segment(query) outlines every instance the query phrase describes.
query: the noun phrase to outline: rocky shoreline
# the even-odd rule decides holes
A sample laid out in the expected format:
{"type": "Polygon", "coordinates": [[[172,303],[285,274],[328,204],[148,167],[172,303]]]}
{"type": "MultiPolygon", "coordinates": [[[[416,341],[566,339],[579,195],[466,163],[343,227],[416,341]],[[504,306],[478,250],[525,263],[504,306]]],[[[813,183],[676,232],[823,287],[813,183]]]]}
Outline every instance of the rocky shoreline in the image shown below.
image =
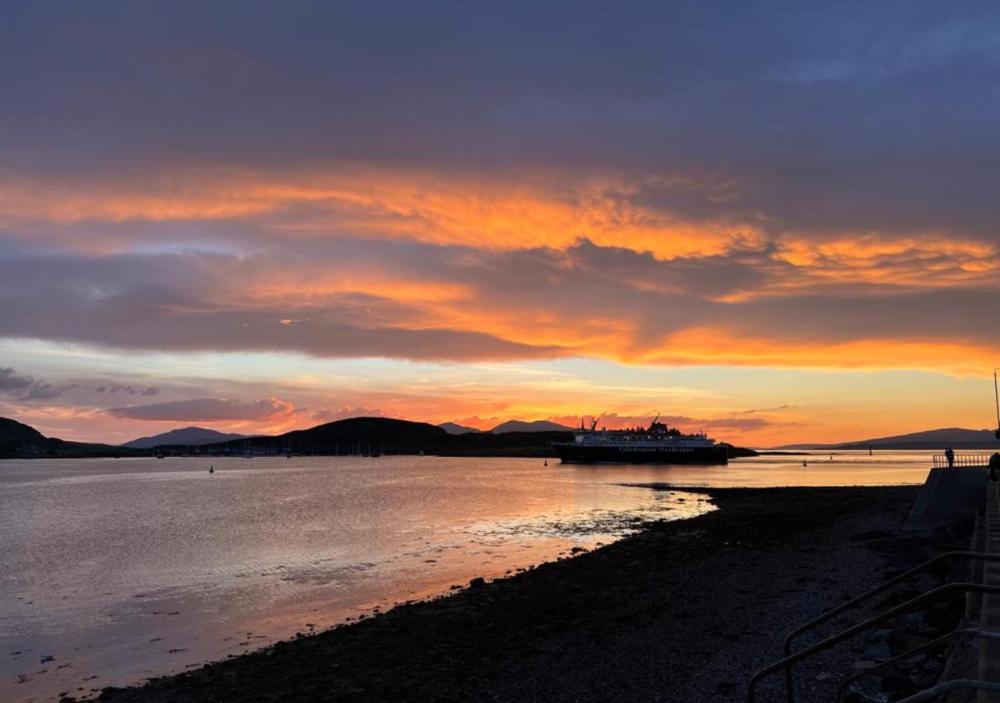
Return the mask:
{"type": "MultiPolygon", "coordinates": [[[[941,549],[967,546],[967,535],[947,533],[931,538],[898,535],[898,530],[916,494],[916,486],[871,488],[687,489],[709,494],[720,510],[686,521],[655,523],[638,534],[568,560],[550,563],[493,583],[475,579],[466,589],[435,600],[399,606],[374,618],[281,643],[253,653],[126,689],[104,689],[100,702],[228,701],[742,701],[750,673],[780,656],[782,633],[941,549]]],[[[841,673],[853,671],[874,642],[861,640],[801,667],[800,700],[829,700],[841,673]]],[[[780,690],[780,681],[770,681],[759,700],[772,700],[780,690]]]]}

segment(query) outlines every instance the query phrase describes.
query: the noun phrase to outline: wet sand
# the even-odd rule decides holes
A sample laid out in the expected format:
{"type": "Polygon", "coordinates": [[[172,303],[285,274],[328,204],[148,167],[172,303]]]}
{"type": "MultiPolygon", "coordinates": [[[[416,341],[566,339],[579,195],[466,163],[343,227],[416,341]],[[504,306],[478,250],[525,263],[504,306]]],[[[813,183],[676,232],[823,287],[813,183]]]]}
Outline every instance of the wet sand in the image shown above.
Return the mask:
{"type": "MultiPolygon", "coordinates": [[[[750,673],[778,657],[783,632],[939,549],[967,545],[964,535],[940,535],[937,541],[895,535],[917,492],[916,486],[865,488],[690,489],[710,495],[720,510],[681,522],[653,524],[643,532],[571,559],[545,564],[515,576],[486,583],[476,582],[447,597],[402,606],[361,622],[302,637],[180,675],[159,678],[142,687],[103,690],[101,701],[625,701],[742,700],[750,673]]],[[[802,668],[803,700],[828,699],[833,682],[826,670],[850,670],[856,647],[817,660],[802,668]]]]}

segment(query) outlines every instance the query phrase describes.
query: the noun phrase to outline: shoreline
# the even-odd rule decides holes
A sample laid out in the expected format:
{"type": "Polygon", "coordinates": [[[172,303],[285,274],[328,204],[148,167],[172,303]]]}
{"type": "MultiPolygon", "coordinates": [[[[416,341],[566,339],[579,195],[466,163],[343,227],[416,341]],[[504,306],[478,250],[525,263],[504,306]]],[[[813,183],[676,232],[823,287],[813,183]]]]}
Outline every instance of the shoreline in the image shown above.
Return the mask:
{"type": "Polygon", "coordinates": [[[642,484],[646,487],[708,494],[720,510],[677,522],[653,522],[637,534],[569,559],[548,562],[524,572],[489,582],[474,578],[467,588],[439,598],[398,606],[378,616],[285,642],[181,674],[157,678],[141,687],[102,690],[100,701],[319,700],[343,701],[576,700],[729,700],[739,698],[749,672],[778,655],[781,633],[880,579],[891,570],[914,563],[934,546],[924,540],[891,536],[908,511],[919,487],[724,489],[642,484]]]}

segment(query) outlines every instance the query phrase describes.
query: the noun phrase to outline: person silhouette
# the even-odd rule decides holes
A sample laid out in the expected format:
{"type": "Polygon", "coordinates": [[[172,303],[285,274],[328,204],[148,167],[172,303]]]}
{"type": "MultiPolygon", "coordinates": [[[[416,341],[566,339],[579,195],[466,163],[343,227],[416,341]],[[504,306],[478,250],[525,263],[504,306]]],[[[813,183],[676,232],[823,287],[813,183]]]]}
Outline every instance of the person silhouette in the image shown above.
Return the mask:
{"type": "Polygon", "coordinates": [[[954,450],[950,446],[945,449],[945,455],[949,468],[954,468],[955,455],[954,450]]]}

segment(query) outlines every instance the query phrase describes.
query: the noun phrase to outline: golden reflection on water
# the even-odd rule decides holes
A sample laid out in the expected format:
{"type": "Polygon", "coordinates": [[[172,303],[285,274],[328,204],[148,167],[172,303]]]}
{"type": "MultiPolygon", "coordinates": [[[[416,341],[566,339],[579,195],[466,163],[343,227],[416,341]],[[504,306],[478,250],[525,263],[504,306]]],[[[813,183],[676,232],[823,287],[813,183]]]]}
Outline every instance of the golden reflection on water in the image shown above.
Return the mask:
{"type": "Polygon", "coordinates": [[[711,507],[702,498],[680,503],[673,494],[623,486],[600,472],[569,470],[537,460],[386,457],[379,458],[293,458],[0,461],[0,579],[0,651],[21,653],[0,658],[0,683],[16,683],[16,701],[78,688],[89,675],[102,685],[121,684],[261,646],[272,640],[334,624],[372,607],[389,608],[396,602],[442,593],[477,576],[494,577],[567,554],[573,547],[591,548],[637,528],[644,519],[681,518],[711,507]],[[38,674],[39,657],[50,653],[58,663],[38,674]]]}

